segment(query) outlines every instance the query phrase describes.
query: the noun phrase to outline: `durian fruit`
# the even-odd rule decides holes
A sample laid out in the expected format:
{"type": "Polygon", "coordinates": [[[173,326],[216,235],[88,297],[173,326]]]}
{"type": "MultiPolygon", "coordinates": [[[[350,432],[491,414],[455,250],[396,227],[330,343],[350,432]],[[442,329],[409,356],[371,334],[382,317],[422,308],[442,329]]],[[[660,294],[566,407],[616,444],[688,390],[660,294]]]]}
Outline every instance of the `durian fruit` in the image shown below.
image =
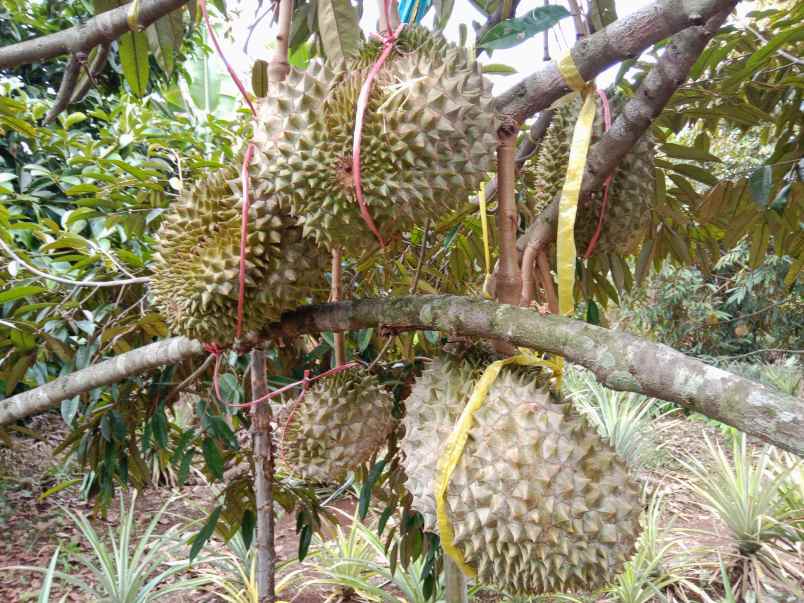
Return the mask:
{"type": "MultiPolygon", "coordinates": [[[[165,318],[173,333],[212,343],[227,344],[235,337],[239,276],[242,200],[237,191],[238,170],[234,167],[213,172],[182,193],[166,214],[157,236],[158,240],[150,286],[157,307],[165,318]]],[[[322,285],[326,256],[311,242],[304,239],[295,219],[273,199],[259,196],[251,200],[246,255],[246,279],[243,330],[247,332],[277,318],[282,311],[296,305],[314,288],[322,285]]]]}
{"type": "MultiPolygon", "coordinates": [[[[639,529],[640,491],[623,461],[570,404],[558,402],[544,385],[545,378],[527,369],[503,370],[491,388],[486,401],[475,414],[463,454],[449,482],[446,499],[448,517],[455,536],[455,543],[468,565],[476,570],[479,583],[491,584],[510,593],[536,595],[557,592],[587,592],[600,587],[612,579],[633,552],[639,529]]],[[[436,528],[434,489],[437,464],[447,438],[467,402],[483,367],[475,362],[450,358],[435,360],[416,383],[406,403],[405,436],[401,446],[414,508],[423,514],[427,530],[436,528]]]]}
{"type": "MultiPolygon", "coordinates": [[[[490,83],[482,76],[481,67],[467,51],[446,42],[441,36],[416,26],[406,27],[373,83],[362,128],[361,179],[366,205],[384,240],[390,241],[427,217],[437,218],[466,202],[493,165],[498,120],[494,110],[490,83]]],[[[367,42],[359,57],[343,61],[316,62],[304,71],[292,70],[287,80],[274,86],[259,108],[255,136],[259,149],[252,173],[263,195],[275,197],[299,219],[304,228],[319,244],[359,250],[377,241],[361,217],[354,191],[352,163],[356,108],[360,89],[382,48],[378,42],[367,42]]]]}
{"type": "MultiPolygon", "coordinates": [[[[613,253],[625,255],[634,253],[643,239],[650,220],[650,211],[655,199],[655,141],[651,133],[645,133],[620,163],[609,188],[608,202],[600,237],[593,253],[613,253]]],[[[565,180],[572,135],[582,102],[577,98],[557,109],[534,158],[523,166],[520,179],[526,190],[530,212],[536,216],[561,190],[565,180]]],[[[599,191],[586,198],[580,198],[575,229],[576,246],[579,254],[584,253],[597,228],[603,196],[599,191]]],[[[604,127],[601,100],[596,98],[598,105],[594,123],[592,145],[602,136],[604,127]]],[[[620,111],[626,100],[621,94],[610,95],[610,103],[614,116],[620,111]]]]}
{"type": "Polygon", "coordinates": [[[340,482],[349,470],[353,470],[371,458],[385,443],[395,424],[392,414],[393,399],[376,377],[363,371],[350,370],[316,381],[305,393],[297,407],[292,401],[280,437],[281,457],[293,474],[310,481],[321,482],[340,482]]]}

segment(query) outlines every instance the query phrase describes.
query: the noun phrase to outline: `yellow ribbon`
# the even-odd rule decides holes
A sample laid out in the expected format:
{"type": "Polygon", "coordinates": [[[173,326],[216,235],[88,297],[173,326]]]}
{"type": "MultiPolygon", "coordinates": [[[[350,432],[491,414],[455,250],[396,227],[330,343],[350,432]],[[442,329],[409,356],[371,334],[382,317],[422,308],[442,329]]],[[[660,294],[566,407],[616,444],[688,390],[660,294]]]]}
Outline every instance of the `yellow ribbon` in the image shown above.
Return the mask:
{"type": "Polygon", "coordinates": [[[444,550],[454,561],[464,574],[470,577],[476,576],[476,570],[467,564],[461,551],[455,546],[453,529],[446,511],[446,494],[451,477],[463,453],[469,432],[473,424],[474,413],[484,404],[491,387],[504,366],[512,364],[527,366],[542,366],[552,370],[560,388],[563,359],[545,359],[539,355],[529,351],[523,351],[517,355],[490,364],[477,382],[469,400],[446,442],[441,456],[438,460],[435,487],[436,512],[441,544],[444,550]]]}
{"type": "Polygon", "coordinates": [[[482,235],[484,252],[485,272],[485,280],[483,289],[485,293],[491,276],[491,267],[490,250],[489,233],[487,213],[487,201],[485,191],[485,183],[482,183],[479,190],[478,196],[482,235]]]}
{"type": "Polygon", "coordinates": [[[594,84],[588,84],[584,82],[569,51],[557,63],[558,69],[568,86],[583,95],[583,104],[573,131],[566,176],[560,198],[557,232],[557,265],[559,308],[559,313],[563,315],[573,314],[574,306],[575,265],[577,253],[574,235],[574,229],[581,186],[591,139],[596,109],[594,94],[594,84]]]}

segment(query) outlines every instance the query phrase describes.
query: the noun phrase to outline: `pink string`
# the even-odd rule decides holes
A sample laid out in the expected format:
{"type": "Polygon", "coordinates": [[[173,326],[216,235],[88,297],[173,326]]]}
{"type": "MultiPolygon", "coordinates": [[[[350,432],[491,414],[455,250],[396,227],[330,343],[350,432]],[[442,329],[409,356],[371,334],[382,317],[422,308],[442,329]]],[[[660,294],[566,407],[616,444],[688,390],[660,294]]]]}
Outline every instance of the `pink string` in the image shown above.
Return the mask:
{"type": "Polygon", "coordinates": [[[206,0],[199,0],[199,4],[211,39],[218,53],[226,68],[250,109],[253,115],[256,115],[256,111],[248,95],[244,86],[233,69],[230,65],[225,56],[219,43],[215,33],[210,23],[206,4],[206,0]]]}
{"type": "MultiPolygon", "coordinates": [[[[593,236],[588,245],[583,257],[586,261],[591,256],[599,240],[607,209],[610,184],[613,178],[613,174],[610,174],[603,183],[602,191],[603,195],[600,212],[596,229],[593,236]]],[[[597,89],[596,91],[602,102],[604,122],[604,132],[609,130],[612,124],[610,106],[605,90],[597,89]]]]}
{"type": "MultiPolygon", "coordinates": [[[[361,88],[356,109],[352,164],[356,199],[360,208],[361,217],[379,242],[381,248],[385,248],[385,243],[370,213],[365,200],[362,188],[361,167],[361,155],[362,133],[364,118],[372,85],[374,80],[393,49],[399,33],[405,24],[400,24],[396,31],[391,30],[390,20],[387,20],[388,29],[385,36],[380,36],[383,44],[383,49],[379,57],[370,70],[361,88]]],[[[386,0],[385,4],[386,18],[390,15],[390,0],[386,0]]]]}
{"type": "MultiPolygon", "coordinates": [[[[249,402],[238,404],[227,404],[233,408],[250,408],[255,406],[260,403],[273,398],[301,385],[303,388],[302,395],[306,392],[308,385],[313,382],[326,377],[339,373],[343,371],[360,365],[360,363],[353,361],[324,372],[311,378],[309,376],[309,371],[305,371],[305,375],[303,379],[280,388],[249,402]]],[[[296,405],[299,405],[297,399],[296,405]]]]}

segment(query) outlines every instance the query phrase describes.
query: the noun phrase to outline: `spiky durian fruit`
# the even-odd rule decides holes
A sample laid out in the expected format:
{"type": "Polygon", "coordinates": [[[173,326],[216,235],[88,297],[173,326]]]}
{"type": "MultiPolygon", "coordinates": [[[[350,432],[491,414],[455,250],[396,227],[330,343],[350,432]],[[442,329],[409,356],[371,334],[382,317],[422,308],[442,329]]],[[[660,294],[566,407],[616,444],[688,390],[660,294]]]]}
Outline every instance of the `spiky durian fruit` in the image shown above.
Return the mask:
{"type": "MultiPolygon", "coordinates": [[[[621,162],[610,185],[606,212],[599,239],[595,247],[595,253],[614,253],[625,255],[635,252],[644,235],[650,220],[650,211],[655,199],[655,144],[652,134],[646,133],[638,141],[621,162]]],[[[572,135],[582,102],[577,98],[556,111],[533,160],[523,166],[521,181],[527,188],[529,210],[536,215],[561,191],[565,180],[572,135]]],[[[580,199],[575,228],[576,243],[579,254],[584,253],[597,227],[603,196],[601,192],[597,192],[584,199],[580,199]]],[[[593,130],[592,145],[604,134],[601,101],[597,98],[598,105],[593,130]]],[[[621,95],[610,95],[612,110],[615,114],[623,107],[626,99],[621,95]]]]}
{"type": "MultiPolygon", "coordinates": [[[[590,591],[612,579],[633,551],[638,534],[641,508],[638,486],[610,445],[567,403],[557,403],[546,387],[540,387],[532,372],[504,369],[493,385],[486,400],[474,416],[465,449],[448,485],[447,514],[455,535],[455,544],[482,583],[492,584],[511,593],[532,594],[590,591]]],[[[482,368],[475,363],[451,359],[434,361],[415,385],[406,403],[405,436],[401,446],[414,507],[424,515],[427,528],[435,528],[434,482],[438,459],[443,452],[444,444],[465,405],[482,368]]]]}
{"type": "MultiPolygon", "coordinates": [[[[436,34],[412,25],[406,28],[375,79],[367,105],[362,132],[361,163],[362,187],[368,209],[384,239],[389,240],[429,217],[435,218],[465,202],[493,165],[497,119],[493,109],[490,84],[482,76],[480,64],[463,49],[455,47],[436,34]]],[[[352,163],[356,108],[360,89],[382,46],[369,41],[359,57],[347,61],[314,63],[305,71],[292,70],[286,81],[276,84],[261,105],[255,135],[260,150],[252,172],[263,194],[273,196],[287,206],[318,243],[357,250],[376,241],[361,217],[355,196],[352,163]]]]}
{"type": "MultiPolygon", "coordinates": [[[[214,172],[184,192],[167,213],[158,233],[158,242],[150,285],[156,304],[173,332],[207,342],[229,343],[235,335],[239,274],[242,200],[236,193],[237,169],[231,168],[214,172]]],[[[322,278],[326,257],[309,241],[304,240],[295,219],[273,199],[260,196],[251,201],[246,254],[244,332],[277,318],[280,312],[299,303],[322,278]]]]}
{"type": "Polygon", "coordinates": [[[281,457],[293,473],[307,480],[322,482],[341,481],[346,474],[371,458],[385,443],[394,426],[395,420],[391,414],[393,403],[392,397],[375,376],[363,372],[347,371],[315,382],[296,406],[291,405],[281,436],[281,457]]]}

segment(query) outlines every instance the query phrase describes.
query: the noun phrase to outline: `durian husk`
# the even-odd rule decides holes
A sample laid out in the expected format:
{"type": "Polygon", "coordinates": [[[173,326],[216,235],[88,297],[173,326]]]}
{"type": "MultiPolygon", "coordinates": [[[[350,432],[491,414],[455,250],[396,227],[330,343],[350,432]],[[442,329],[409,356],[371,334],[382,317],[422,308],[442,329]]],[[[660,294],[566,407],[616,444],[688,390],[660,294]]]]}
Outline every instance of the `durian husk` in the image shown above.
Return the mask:
{"type": "MultiPolygon", "coordinates": [[[[629,255],[635,253],[645,236],[655,199],[655,139],[648,131],[637,142],[621,161],[610,185],[607,206],[600,236],[594,248],[594,254],[609,254],[629,255]]],[[[535,217],[560,193],[565,180],[572,135],[582,102],[577,98],[555,111],[553,118],[533,158],[525,163],[520,173],[520,184],[525,190],[527,211],[535,217]]],[[[598,191],[579,200],[575,229],[576,246],[579,254],[585,253],[597,227],[603,200],[602,192],[598,191]]],[[[593,128],[592,145],[599,140],[604,130],[601,100],[596,98],[598,105],[593,128]]],[[[614,116],[621,110],[627,100],[621,94],[609,94],[611,109],[614,116]]]]}
{"type": "Polygon", "coordinates": [[[370,460],[385,444],[396,423],[392,415],[393,398],[374,375],[350,370],[316,381],[304,394],[300,402],[291,402],[287,409],[288,415],[280,437],[281,459],[291,473],[311,482],[339,482],[351,471],[370,460]]]}
{"type": "MultiPolygon", "coordinates": [[[[447,488],[447,515],[454,532],[455,544],[481,583],[491,584],[510,593],[535,595],[559,592],[588,592],[603,586],[615,576],[632,553],[639,533],[640,489],[624,462],[573,407],[554,398],[546,386],[546,379],[528,371],[503,369],[476,415],[464,451],[447,488]]],[[[483,365],[449,358],[435,360],[416,383],[406,403],[405,438],[401,445],[413,507],[424,515],[426,528],[436,530],[434,483],[438,461],[446,440],[470,396],[483,365]]]]}
{"type": "MultiPolygon", "coordinates": [[[[364,118],[361,152],[361,181],[367,207],[383,238],[389,241],[428,218],[437,219],[466,203],[488,171],[492,170],[498,120],[494,110],[490,84],[482,75],[481,66],[465,50],[448,43],[439,35],[414,25],[403,29],[400,38],[375,79],[364,118]]],[[[377,242],[362,218],[355,198],[352,171],[352,150],[357,100],[361,87],[380,50],[379,43],[369,42],[355,60],[315,62],[305,71],[292,70],[286,81],[272,85],[271,94],[260,104],[255,135],[259,150],[252,173],[262,195],[275,197],[303,224],[304,232],[326,247],[334,245],[347,250],[360,250],[377,242]]]]}
{"type": "MultiPolygon", "coordinates": [[[[165,318],[173,333],[211,343],[228,344],[235,336],[239,278],[242,199],[238,192],[237,169],[233,167],[214,172],[185,191],[167,212],[158,232],[150,288],[156,306],[165,318]]],[[[257,196],[251,201],[246,249],[245,297],[243,333],[279,318],[281,312],[299,304],[316,289],[323,287],[323,271],[326,265],[326,255],[311,242],[302,238],[302,231],[297,222],[276,200],[263,196],[257,196]]]]}

